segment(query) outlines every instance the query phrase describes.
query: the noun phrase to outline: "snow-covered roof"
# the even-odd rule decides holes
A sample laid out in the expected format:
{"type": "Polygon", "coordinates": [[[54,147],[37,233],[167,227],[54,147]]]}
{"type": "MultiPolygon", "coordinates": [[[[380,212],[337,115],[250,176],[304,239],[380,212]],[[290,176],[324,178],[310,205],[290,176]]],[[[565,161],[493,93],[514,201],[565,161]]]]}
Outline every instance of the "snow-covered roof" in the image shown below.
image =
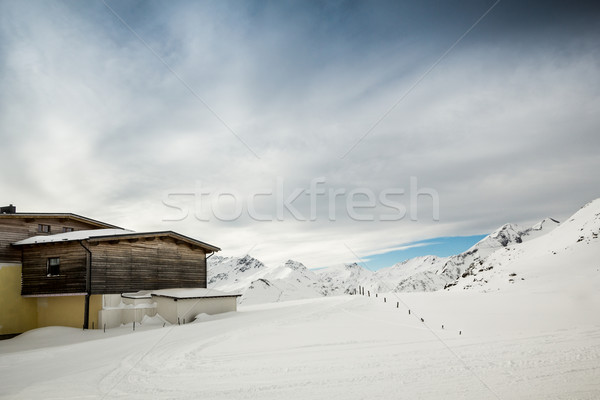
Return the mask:
{"type": "Polygon", "coordinates": [[[177,288],[175,289],[165,289],[152,291],[151,294],[153,296],[157,296],[178,299],[210,298],[221,297],[237,297],[241,296],[241,294],[219,291],[219,290],[203,288],[177,288]]]}
{"type": "Polygon", "coordinates": [[[180,234],[172,231],[148,232],[135,232],[130,230],[120,229],[97,229],[93,230],[83,230],[51,235],[43,235],[31,237],[12,244],[17,246],[24,245],[63,242],[85,240],[93,240],[98,241],[102,240],[123,239],[136,239],[148,237],[169,237],[177,241],[185,242],[191,245],[200,247],[213,252],[220,251],[220,248],[180,234]]]}
{"type": "Polygon", "coordinates": [[[95,237],[117,236],[121,235],[134,233],[134,231],[122,229],[95,229],[93,230],[82,230],[69,232],[50,235],[43,235],[30,237],[13,243],[15,245],[22,245],[42,243],[48,243],[83,240],[89,239],[95,237]]]}
{"type": "Polygon", "coordinates": [[[151,291],[143,290],[141,291],[136,292],[122,293],[120,297],[134,299],[138,299],[151,298],[151,291]]]}

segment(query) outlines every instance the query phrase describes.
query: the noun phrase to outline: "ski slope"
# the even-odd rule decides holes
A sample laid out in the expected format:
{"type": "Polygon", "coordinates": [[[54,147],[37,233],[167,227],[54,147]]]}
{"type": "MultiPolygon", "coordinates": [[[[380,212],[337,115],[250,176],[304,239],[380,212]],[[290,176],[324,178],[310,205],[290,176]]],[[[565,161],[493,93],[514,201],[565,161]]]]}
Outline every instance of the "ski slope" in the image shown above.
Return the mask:
{"type": "Polygon", "coordinates": [[[106,333],[65,328],[43,328],[0,343],[0,399],[195,399],[199,398],[214,399],[390,399],[395,398],[446,399],[600,399],[600,297],[597,292],[588,293],[584,302],[573,298],[571,290],[534,293],[481,293],[477,291],[389,294],[377,297],[337,296],[242,307],[239,312],[198,318],[202,321],[180,326],[166,326],[150,321],[133,331],[130,325],[106,333]]]}

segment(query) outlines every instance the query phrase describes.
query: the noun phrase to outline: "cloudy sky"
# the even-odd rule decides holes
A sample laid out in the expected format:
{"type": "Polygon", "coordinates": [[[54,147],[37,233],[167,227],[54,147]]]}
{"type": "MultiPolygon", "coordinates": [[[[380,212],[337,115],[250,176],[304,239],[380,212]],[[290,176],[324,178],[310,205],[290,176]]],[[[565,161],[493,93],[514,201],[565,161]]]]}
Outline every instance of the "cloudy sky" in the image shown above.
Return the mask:
{"type": "Polygon", "coordinates": [[[271,265],[293,258],[313,268],[371,258],[394,250],[421,247],[439,237],[482,235],[509,221],[529,225],[547,216],[563,219],[600,194],[600,14],[593,2],[445,1],[295,1],[105,1],[0,1],[0,203],[14,203],[20,211],[73,212],[136,230],[174,230],[221,247],[225,256],[249,253],[271,265]]]}

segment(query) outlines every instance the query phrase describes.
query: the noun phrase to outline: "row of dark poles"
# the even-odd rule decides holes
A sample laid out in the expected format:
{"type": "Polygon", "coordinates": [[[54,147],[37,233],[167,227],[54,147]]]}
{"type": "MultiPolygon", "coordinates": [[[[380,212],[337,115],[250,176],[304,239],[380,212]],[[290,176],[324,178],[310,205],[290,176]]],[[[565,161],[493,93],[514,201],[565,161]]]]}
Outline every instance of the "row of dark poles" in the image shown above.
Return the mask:
{"type": "MultiPolygon", "coordinates": [[[[359,286],[358,289],[358,294],[363,296],[365,295],[365,287],[363,286],[359,286]]],[[[367,297],[372,297],[370,296],[370,292],[368,289],[366,292],[367,293],[367,297]]],[[[400,303],[399,300],[396,304],[396,308],[399,308],[400,303]]],[[[424,318],[416,317],[421,319],[419,320],[423,323],[425,322],[424,318]]],[[[383,298],[384,303],[386,303],[388,298],[384,297],[383,298]]],[[[408,312],[408,315],[411,315],[411,310],[407,308],[408,312]]],[[[440,329],[444,329],[444,324],[442,324],[440,329]]],[[[462,335],[462,330],[459,330],[459,335],[462,335]]],[[[378,298],[378,293],[375,293],[375,297],[378,298]]]]}

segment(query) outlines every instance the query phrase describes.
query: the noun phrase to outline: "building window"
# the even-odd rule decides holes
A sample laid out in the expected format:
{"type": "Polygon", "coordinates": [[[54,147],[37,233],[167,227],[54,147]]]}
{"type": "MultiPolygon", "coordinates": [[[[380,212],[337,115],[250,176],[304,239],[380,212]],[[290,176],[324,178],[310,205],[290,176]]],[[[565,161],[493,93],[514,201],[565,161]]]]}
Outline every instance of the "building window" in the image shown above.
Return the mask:
{"type": "Polygon", "coordinates": [[[63,227],[62,230],[63,233],[69,232],[73,232],[74,230],[74,228],[70,227],[63,227]]]}
{"type": "Polygon", "coordinates": [[[60,258],[58,257],[51,257],[53,258],[48,258],[47,263],[47,276],[59,276],[60,274],[60,258]]]}
{"type": "Polygon", "coordinates": [[[50,233],[50,225],[40,224],[38,224],[38,232],[45,233],[50,233]]]}

